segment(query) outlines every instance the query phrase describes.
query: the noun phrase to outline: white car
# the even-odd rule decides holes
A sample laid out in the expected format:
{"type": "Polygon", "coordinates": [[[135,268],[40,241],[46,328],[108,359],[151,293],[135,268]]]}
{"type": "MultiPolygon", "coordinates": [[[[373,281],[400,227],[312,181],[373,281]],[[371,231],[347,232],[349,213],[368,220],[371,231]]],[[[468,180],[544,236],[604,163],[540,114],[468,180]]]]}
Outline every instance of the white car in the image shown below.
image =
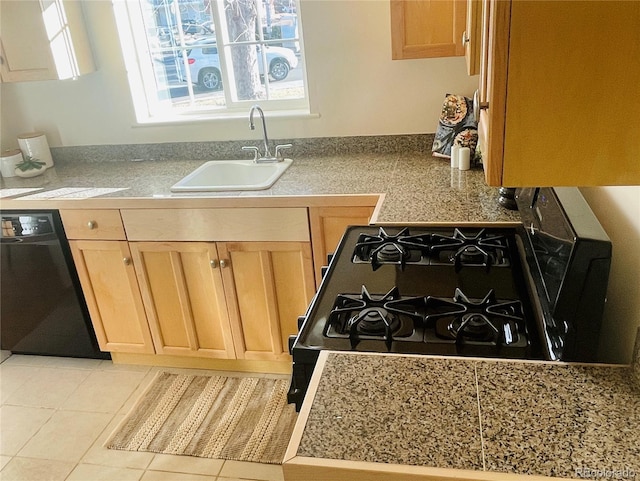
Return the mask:
{"type": "MultiPolygon", "coordinates": [[[[220,61],[217,46],[213,45],[200,48],[193,48],[187,51],[188,62],[192,81],[207,90],[218,90],[222,88],[222,77],[220,71],[220,61]]],[[[266,56],[269,67],[268,71],[271,78],[275,81],[280,81],[285,79],[288,75],[290,70],[297,67],[298,63],[298,58],[290,49],[272,46],[259,47],[266,49],[266,56]]],[[[264,75],[264,70],[261,52],[258,50],[258,63],[260,75],[264,75]]],[[[182,75],[183,65],[181,59],[179,59],[179,69],[181,80],[186,80],[186,75],[182,75]]]]}

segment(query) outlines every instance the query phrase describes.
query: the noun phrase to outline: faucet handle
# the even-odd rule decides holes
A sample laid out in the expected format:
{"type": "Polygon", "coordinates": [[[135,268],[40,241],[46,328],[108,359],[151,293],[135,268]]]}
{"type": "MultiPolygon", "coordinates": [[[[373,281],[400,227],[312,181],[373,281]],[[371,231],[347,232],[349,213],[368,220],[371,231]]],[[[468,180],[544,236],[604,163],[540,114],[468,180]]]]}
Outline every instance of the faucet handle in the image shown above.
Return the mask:
{"type": "Polygon", "coordinates": [[[280,145],[276,145],[275,150],[275,157],[278,158],[281,150],[292,148],[294,146],[291,144],[282,144],[280,145]]]}
{"type": "Polygon", "coordinates": [[[242,146],[242,150],[255,152],[254,153],[254,157],[253,160],[255,163],[258,159],[259,154],[259,150],[258,147],[254,146],[242,146]]]}

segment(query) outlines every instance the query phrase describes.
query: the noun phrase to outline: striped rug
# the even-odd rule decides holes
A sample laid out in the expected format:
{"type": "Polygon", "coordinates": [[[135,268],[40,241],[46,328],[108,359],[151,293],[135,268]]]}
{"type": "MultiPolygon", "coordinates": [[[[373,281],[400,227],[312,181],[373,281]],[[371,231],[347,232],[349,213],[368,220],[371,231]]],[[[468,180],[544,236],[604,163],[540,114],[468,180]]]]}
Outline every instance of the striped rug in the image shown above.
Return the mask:
{"type": "Polygon", "coordinates": [[[287,404],[286,397],[289,381],[282,379],[246,378],[194,375],[181,375],[161,372],[106,443],[106,448],[119,450],[138,451],[275,464],[281,464],[295,423],[296,417],[294,406],[287,404]]]}

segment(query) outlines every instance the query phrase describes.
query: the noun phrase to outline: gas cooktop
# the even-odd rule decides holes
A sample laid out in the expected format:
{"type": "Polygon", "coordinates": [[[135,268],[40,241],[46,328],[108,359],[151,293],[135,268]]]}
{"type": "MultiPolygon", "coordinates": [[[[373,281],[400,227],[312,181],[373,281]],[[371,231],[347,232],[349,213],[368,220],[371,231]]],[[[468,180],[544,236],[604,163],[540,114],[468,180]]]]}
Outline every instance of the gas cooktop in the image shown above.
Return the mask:
{"type": "Polygon", "coordinates": [[[536,339],[530,332],[535,326],[512,229],[496,228],[466,228],[436,229],[396,226],[375,227],[354,225],[346,231],[299,336],[298,343],[309,348],[433,354],[450,354],[526,358],[543,358],[536,339]]]}
{"type": "Polygon", "coordinates": [[[340,242],[307,313],[299,319],[299,334],[290,339],[290,350],[293,356],[293,374],[289,400],[299,408],[320,350],[324,349],[378,352],[532,359],[591,361],[595,359],[610,266],[611,246],[609,239],[577,189],[530,188],[517,190],[515,197],[523,224],[509,227],[491,225],[444,227],[394,225],[349,227],[340,242]]]}

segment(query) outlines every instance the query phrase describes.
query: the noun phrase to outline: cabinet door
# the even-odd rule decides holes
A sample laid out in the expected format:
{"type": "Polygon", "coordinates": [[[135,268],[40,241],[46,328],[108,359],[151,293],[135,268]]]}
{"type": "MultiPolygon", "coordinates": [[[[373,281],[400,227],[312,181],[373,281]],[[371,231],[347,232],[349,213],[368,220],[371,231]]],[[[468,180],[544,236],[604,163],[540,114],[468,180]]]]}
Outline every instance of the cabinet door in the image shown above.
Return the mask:
{"type": "Polygon", "coordinates": [[[327,265],[327,259],[329,254],[333,254],[346,229],[350,225],[368,225],[371,217],[373,213],[374,207],[363,206],[361,207],[315,207],[309,208],[310,227],[313,246],[313,256],[316,281],[319,286],[321,279],[321,268],[327,265]]]}
{"type": "Polygon", "coordinates": [[[235,357],[221,274],[215,244],[199,242],[132,242],[130,245],[156,350],[160,354],[230,359],[235,357]]]}
{"type": "Polygon", "coordinates": [[[480,57],[482,38],[482,0],[467,0],[466,25],[465,31],[463,37],[463,44],[465,51],[465,55],[467,67],[467,72],[470,76],[479,74],[480,66],[480,57]]]}
{"type": "Polygon", "coordinates": [[[462,36],[465,29],[467,0],[391,0],[390,4],[392,52],[392,59],[407,59],[461,56],[465,54],[462,36]]]}
{"type": "Polygon", "coordinates": [[[492,1],[489,28],[487,85],[489,108],[481,129],[487,132],[488,146],[482,150],[487,182],[491,185],[504,185],[508,187],[563,185],[640,185],[640,115],[640,98],[637,94],[640,69],[640,2],[628,1],[593,2],[589,1],[492,1]]]}
{"type": "Polygon", "coordinates": [[[128,246],[125,241],[74,240],[69,242],[98,342],[102,351],[134,353],[153,353],[154,349],[128,246]]]}
{"type": "Polygon", "coordinates": [[[314,283],[310,244],[306,242],[245,242],[241,243],[217,243],[221,262],[225,261],[225,266],[222,270],[228,306],[231,317],[237,358],[243,359],[268,360],[288,360],[288,337],[297,333],[297,317],[304,314],[314,294],[314,283]]]}
{"type": "Polygon", "coordinates": [[[92,72],[95,68],[86,31],[80,2],[76,0],[1,0],[0,5],[0,29],[1,35],[0,70],[2,81],[9,82],[74,78],[85,73],[92,72]]]}

